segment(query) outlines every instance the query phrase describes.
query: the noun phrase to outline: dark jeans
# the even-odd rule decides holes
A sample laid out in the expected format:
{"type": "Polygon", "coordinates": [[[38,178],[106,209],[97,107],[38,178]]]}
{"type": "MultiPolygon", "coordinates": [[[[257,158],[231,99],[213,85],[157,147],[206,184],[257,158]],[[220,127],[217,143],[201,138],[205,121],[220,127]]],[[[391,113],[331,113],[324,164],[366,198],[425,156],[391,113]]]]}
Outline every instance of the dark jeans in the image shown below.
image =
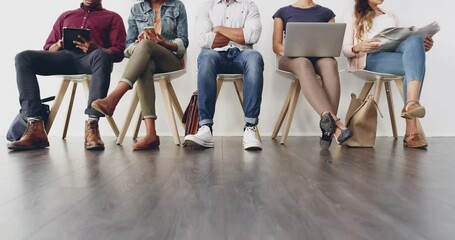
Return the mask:
{"type": "Polygon", "coordinates": [[[57,75],[86,74],[92,74],[89,97],[85,114],[97,116],[102,116],[104,115],[91,108],[91,102],[97,99],[105,97],[109,88],[111,71],[113,62],[113,55],[102,49],[99,49],[87,54],[65,50],[56,52],[40,51],[34,51],[30,50],[24,51],[16,55],[15,62],[20,103],[25,116],[29,117],[34,116],[39,116],[41,101],[39,86],[36,75],[44,75],[42,76],[57,75]]]}

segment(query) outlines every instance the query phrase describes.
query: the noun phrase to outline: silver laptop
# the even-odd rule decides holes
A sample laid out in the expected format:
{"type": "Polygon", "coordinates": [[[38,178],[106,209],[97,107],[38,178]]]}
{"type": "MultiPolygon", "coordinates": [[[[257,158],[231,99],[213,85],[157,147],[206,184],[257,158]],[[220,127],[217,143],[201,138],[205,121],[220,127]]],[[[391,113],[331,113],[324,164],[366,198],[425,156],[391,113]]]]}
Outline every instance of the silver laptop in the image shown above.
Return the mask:
{"type": "Polygon", "coordinates": [[[284,56],[289,57],[336,57],[340,56],[346,27],[346,23],[320,23],[298,22],[289,22],[286,26],[286,33],[284,41],[284,56]]]}

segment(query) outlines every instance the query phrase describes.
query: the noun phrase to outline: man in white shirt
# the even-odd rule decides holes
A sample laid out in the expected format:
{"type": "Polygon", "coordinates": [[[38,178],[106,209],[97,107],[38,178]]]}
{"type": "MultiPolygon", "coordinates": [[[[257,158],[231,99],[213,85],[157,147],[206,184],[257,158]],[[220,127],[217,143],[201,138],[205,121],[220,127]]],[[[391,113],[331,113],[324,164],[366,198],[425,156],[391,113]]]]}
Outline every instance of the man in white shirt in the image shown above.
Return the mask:
{"type": "Polygon", "coordinates": [[[252,45],[257,43],[261,33],[262,27],[257,6],[252,0],[205,0],[202,5],[197,15],[197,28],[198,39],[202,50],[198,58],[198,103],[199,129],[196,135],[186,135],[185,141],[190,144],[194,144],[204,147],[214,147],[212,129],[217,91],[217,85],[216,80],[217,74],[244,74],[243,86],[245,123],[243,141],[244,149],[249,150],[257,150],[262,149],[262,145],[256,136],[256,130],[262,97],[264,63],[260,53],[252,49],[252,45]]]}

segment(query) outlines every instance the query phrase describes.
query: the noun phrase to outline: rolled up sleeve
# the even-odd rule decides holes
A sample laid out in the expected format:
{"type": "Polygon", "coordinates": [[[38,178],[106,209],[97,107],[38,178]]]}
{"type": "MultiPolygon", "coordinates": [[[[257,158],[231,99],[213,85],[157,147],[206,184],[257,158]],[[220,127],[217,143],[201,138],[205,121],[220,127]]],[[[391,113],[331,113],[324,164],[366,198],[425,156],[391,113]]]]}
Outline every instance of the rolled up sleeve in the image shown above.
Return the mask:
{"type": "Polygon", "coordinates": [[[201,6],[198,11],[198,14],[196,15],[197,31],[198,38],[199,44],[201,48],[206,48],[210,49],[212,46],[216,35],[212,30],[213,28],[212,23],[209,17],[209,13],[210,3],[206,1],[201,6]]]}
{"type": "Polygon", "coordinates": [[[177,50],[176,55],[184,55],[189,44],[188,35],[188,23],[186,11],[185,7],[182,4],[182,7],[180,11],[179,16],[177,20],[177,29],[176,27],[177,33],[177,38],[171,40],[171,42],[176,44],[177,46],[177,50]]]}
{"type": "Polygon", "coordinates": [[[256,4],[254,2],[250,2],[248,8],[248,14],[246,18],[245,23],[243,30],[244,35],[245,43],[251,45],[257,43],[260,37],[262,30],[262,26],[259,11],[256,4]]]}

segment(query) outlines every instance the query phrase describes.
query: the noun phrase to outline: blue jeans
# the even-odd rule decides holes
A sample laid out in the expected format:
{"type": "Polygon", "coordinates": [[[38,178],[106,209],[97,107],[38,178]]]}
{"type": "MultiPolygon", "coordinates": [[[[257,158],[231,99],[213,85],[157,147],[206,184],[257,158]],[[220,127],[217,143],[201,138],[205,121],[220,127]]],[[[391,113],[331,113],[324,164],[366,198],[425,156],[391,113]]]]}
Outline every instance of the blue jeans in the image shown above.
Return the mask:
{"type": "Polygon", "coordinates": [[[422,87],[425,74],[425,49],[423,39],[419,36],[411,36],[402,42],[394,52],[379,52],[367,54],[367,61],[365,69],[371,71],[385,73],[400,75],[404,75],[404,85],[403,89],[404,95],[404,101],[407,102],[407,85],[409,82],[414,80],[421,81],[422,87]]]}
{"type": "Polygon", "coordinates": [[[262,99],[264,62],[260,53],[251,49],[246,49],[241,51],[237,48],[231,48],[227,51],[223,51],[219,52],[211,49],[203,49],[198,58],[198,112],[200,125],[213,124],[217,91],[217,81],[216,83],[217,74],[244,74],[243,85],[243,91],[244,99],[243,108],[245,116],[245,122],[256,125],[258,122],[258,118],[260,111],[260,107],[262,99]]]}

